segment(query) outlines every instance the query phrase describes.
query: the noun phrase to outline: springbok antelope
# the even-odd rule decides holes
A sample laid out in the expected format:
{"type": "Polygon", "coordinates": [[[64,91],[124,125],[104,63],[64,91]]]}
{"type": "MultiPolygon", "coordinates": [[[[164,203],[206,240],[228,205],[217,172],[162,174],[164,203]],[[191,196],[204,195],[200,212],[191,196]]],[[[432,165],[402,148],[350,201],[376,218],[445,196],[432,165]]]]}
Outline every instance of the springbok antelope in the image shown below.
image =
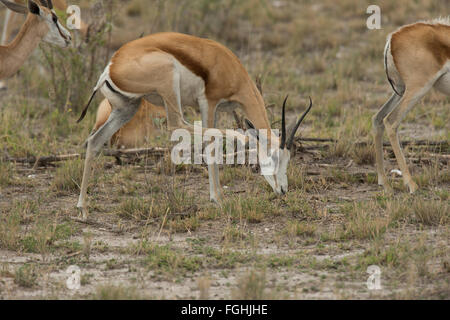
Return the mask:
{"type": "Polygon", "coordinates": [[[373,126],[376,157],[376,164],[379,184],[384,186],[386,190],[391,191],[384,169],[383,160],[382,138],[385,127],[403,177],[404,182],[408,187],[412,194],[419,188],[412,178],[399,142],[398,129],[401,122],[410,109],[433,87],[445,94],[450,96],[450,18],[445,19],[438,19],[428,22],[418,22],[414,24],[404,26],[388,36],[385,52],[385,69],[388,80],[394,92],[391,97],[382,107],[373,118],[373,126]]]}
{"type": "MultiPolygon", "coordinates": [[[[166,118],[165,107],[156,106],[143,99],[142,100],[141,105],[133,118],[113,135],[111,139],[111,145],[114,145],[120,148],[132,148],[141,147],[149,137],[153,136],[156,130],[152,119],[159,118],[166,118]]],[[[107,99],[104,99],[99,105],[97,112],[95,125],[92,132],[96,132],[108,119],[112,111],[111,105],[107,99]]]]}
{"type": "MultiPolygon", "coordinates": [[[[16,20],[18,16],[8,9],[5,14],[5,18],[4,20],[1,40],[0,45],[6,45],[11,37],[11,34],[13,31],[16,20]]],[[[68,6],[66,0],[54,0],[52,1],[54,8],[66,12],[68,6]]],[[[83,36],[86,36],[88,27],[82,19],[80,22],[80,31],[83,36]]],[[[17,4],[21,4],[25,2],[24,0],[12,0],[17,4]]]]}
{"type": "Polygon", "coordinates": [[[23,14],[28,14],[27,18],[19,33],[13,41],[8,46],[0,46],[0,80],[9,77],[16,73],[17,71],[37,46],[41,40],[63,47],[67,47],[71,41],[71,34],[60,24],[56,15],[52,9],[52,4],[51,0],[41,0],[41,5],[36,4],[33,0],[28,0],[28,8],[24,6],[5,0],[0,0],[5,6],[13,11],[23,14]]]}
{"type": "MultiPolygon", "coordinates": [[[[312,106],[313,102],[300,118],[288,138],[286,132],[285,113],[286,99],[283,105],[282,128],[281,138],[275,135],[270,127],[263,99],[256,86],[239,60],[228,48],[214,41],[177,33],[157,33],[129,42],[120,48],[113,56],[109,64],[101,76],[87,105],[78,121],[83,119],[96,92],[100,90],[111,103],[113,108],[110,116],[104,125],[88,138],[85,164],[79,200],[77,206],[85,220],[88,214],[86,203],[87,187],[92,168],[91,164],[94,156],[111,137],[115,133],[135,115],[143,97],[155,105],[165,105],[168,130],[183,128],[193,132],[195,127],[187,123],[183,117],[182,107],[185,105],[198,106],[201,113],[204,134],[207,127],[212,128],[216,126],[216,108],[225,108],[242,107],[250,127],[267,130],[267,138],[271,143],[270,155],[265,160],[279,165],[276,173],[264,176],[276,193],[283,194],[288,191],[287,169],[290,158],[290,151],[296,131],[312,106]]],[[[216,202],[222,201],[217,164],[208,165],[210,189],[210,200],[216,202]]],[[[237,138],[245,141],[245,137],[236,133],[237,138]]]]}

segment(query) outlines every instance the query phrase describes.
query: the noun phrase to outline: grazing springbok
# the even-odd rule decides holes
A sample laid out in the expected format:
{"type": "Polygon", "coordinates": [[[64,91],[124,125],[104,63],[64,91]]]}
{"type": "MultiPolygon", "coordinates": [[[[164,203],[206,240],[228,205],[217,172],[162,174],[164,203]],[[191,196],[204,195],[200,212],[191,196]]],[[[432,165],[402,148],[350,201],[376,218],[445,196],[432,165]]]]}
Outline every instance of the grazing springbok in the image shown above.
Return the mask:
{"type": "Polygon", "coordinates": [[[401,122],[409,110],[433,87],[445,94],[450,96],[450,18],[446,19],[438,19],[428,22],[418,22],[414,24],[404,26],[388,36],[385,52],[385,68],[388,80],[394,92],[391,97],[382,107],[373,118],[373,125],[376,156],[376,164],[379,184],[384,186],[386,190],[391,191],[384,169],[383,160],[383,149],[382,138],[385,127],[403,177],[404,182],[408,187],[412,194],[419,188],[413,180],[409,170],[399,142],[398,129],[401,122]]]}
{"type": "MultiPolygon", "coordinates": [[[[112,112],[105,124],[88,138],[84,171],[79,200],[77,206],[85,220],[88,214],[86,202],[87,188],[92,168],[92,160],[94,156],[112,136],[135,115],[143,98],[156,105],[165,105],[168,130],[183,128],[193,132],[195,127],[184,120],[182,109],[185,105],[198,106],[202,117],[203,131],[216,126],[216,108],[226,108],[241,107],[248,119],[247,123],[250,127],[267,130],[267,138],[272,143],[266,160],[277,165],[278,171],[264,176],[275,192],[283,195],[288,189],[287,169],[290,158],[290,152],[297,129],[312,106],[312,101],[309,107],[298,121],[288,138],[286,132],[285,113],[286,99],[283,108],[281,139],[271,130],[262,96],[238,58],[226,47],[214,41],[177,33],[158,33],[132,41],[124,45],[115,53],[98,82],[90,99],[79,120],[83,119],[96,92],[100,90],[112,105],[112,112]]],[[[220,202],[221,198],[218,170],[218,164],[208,164],[211,201],[220,202]]]]}
{"type": "Polygon", "coordinates": [[[51,0],[41,0],[41,6],[30,0],[28,2],[28,7],[5,0],[0,0],[6,7],[13,11],[23,14],[28,14],[27,18],[19,33],[9,45],[5,46],[0,46],[0,79],[8,78],[16,73],[37,46],[41,40],[63,47],[67,47],[71,42],[71,34],[60,23],[56,15],[52,9],[52,4],[51,0]]]}
{"type": "MultiPolygon", "coordinates": [[[[143,99],[142,100],[141,105],[133,118],[113,135],[111,139],[111,145],[117,146],[119,148],[134,148],[141,147],[151,137],[155,134],[156,129],[154,125],[153,119],[166,117],[165,109],[164,107],[156,106],[143,99]]],[[[107,99],[104,99],[100,104],[97,111],[96,120],[92,133],[96,132],[108,119],[112,111],[111,105],[107,99]]]]}

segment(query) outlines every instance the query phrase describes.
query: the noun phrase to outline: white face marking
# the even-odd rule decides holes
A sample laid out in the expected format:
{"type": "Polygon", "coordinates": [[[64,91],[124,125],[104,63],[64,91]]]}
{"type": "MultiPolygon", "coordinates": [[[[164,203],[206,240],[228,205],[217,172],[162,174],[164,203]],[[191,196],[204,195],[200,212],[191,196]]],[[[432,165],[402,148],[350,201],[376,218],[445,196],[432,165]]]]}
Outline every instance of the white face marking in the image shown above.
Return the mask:
{"type": "Polygon", "coordinates": [[[285,194],[288,190],[288,185],[287,170],[290,159],[290,151],[287,149],[280,149],[275,151],[274,151],[268,159],[267,165],[261,167],[262,173],[266,180],[277,194],[285,194]],[[265,170],[266,170],[272,174],[264,175],[265,170]]]}
{"type": "Polygon", "coordinates": [[[179,91],[181,103],[182,106],[186,105],[195,106],[198,102],[198,98],[205,96],[205,83],[202,78],[198,76],[191,71],[186,67],[180,63],[177,59],[173,58],[175,70],[179,77],[179,91]]]}
{"type": "Polygon", "coordinates": [[[40,9],[40,13],[39,15],[46,23],[49,29],[48,33],[47,33],[43,39],[43,41],[62,47],[67,47],[71,42],[71,36],[69,31],[61,25],[58,19],[55,19],[56,15],[53,10],[49,13],[48,13],[40,9]]]}

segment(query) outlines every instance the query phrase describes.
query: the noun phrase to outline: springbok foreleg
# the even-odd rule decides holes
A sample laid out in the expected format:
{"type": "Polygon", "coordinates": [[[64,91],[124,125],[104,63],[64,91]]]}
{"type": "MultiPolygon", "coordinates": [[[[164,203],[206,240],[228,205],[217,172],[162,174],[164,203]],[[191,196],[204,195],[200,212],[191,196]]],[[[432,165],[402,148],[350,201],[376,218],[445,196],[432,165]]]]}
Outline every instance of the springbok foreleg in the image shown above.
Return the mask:
{"type": "MultiPolygon", "coordinates": [[[[210,190],[210,201],[220,204],[222,200],[222,195],[220,183],[219,172],[219,168],[216,161],[212,164],[208,164],[208,171],[210,190]]],[[[198,103],[200,107],[202,116],[202,123],[203,127],[208,128],[216,128],[216,120],[214,107],[217,105],[217,101],[210,101],[209,103],[205,96],[198,98],[198,103]],[[212,106],[212,108],[209,107],[212,106]]]]}
{"type": "MultiPolygon", "coordinates": [[[[212,128],[215,126],[214,115],[209,112],[209,106],[210,104],[205,97],[201,97],[197,100],[202,110],[202,131],[195,130],[195,127],[185,121],[181,112],[181,103],[179,87],[179,83],[177,80],[177,75],[175,72],[174,77],[174,87],[166,90],[162,89],[159,92],[163,99],[166,107],[168,130],[172,130],[180,128],[188,130],[191,134],[195,134],[197,132],[201,132],[203,136],[208,128],[212,128]],[[208,109],[208,113],[204,111],[208,109]]],[[[217,203],[221,202],[222,197],[220,189],[219,174],[218,165],[216,163],[208,165],[208,169],[210,188],[210,200],[217,203]]],[[[236,133],[241,140],[245,141],[245,136],[236,133]]],[[[220,131],[224,136],[224,131],[220,131]]]]}

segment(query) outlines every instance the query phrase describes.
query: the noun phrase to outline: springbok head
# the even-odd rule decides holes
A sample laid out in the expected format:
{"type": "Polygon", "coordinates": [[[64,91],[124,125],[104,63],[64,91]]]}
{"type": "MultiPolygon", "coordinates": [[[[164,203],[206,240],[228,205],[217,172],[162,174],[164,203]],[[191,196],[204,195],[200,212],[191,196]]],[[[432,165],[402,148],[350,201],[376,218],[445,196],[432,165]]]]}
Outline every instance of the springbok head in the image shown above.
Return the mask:
{"type": "MultiPolygon", "coordinates": [[[[288,185],[287,170],[291,155],[291,150],[294,144],[294,139],[297,131],[300,125],[312,107],[312,101],[309,97],[310,102],[309,106],[296,123],[291,132],[287,135],[285,112],[288,96],[285,97],[282,108],[282,121],[281,136],[278,140],[277,138],[272,138],[272,143],[266,155],[264,151],[259,153],[260,161],[261,173],[272,188],[277,194],[285,194],[288,190],[288,185]]],[[[268,143],[267,138],[263,137],[256,131],[255,131],[261,147],[261,143],[268,143]]],[[[255,129],[252,123],[247,120],[247,126],[252,129],[255,129]]]]}
{"type": "Polygon", "coordinates": [[[28,0],[28,6],[26,6],[12,2],[8,0],[0,0],[5,6],[16,13],[25,14],[29,13],[38,16],[45,25],[43,34],[45,34],[43,38],[44,41],[61,47],[67,47],[71,42],[71,34],[66,28],[61,25],[53,8],[52,0],[39,0],[40,4],[38,4],[32,0],[28,0]]]}

